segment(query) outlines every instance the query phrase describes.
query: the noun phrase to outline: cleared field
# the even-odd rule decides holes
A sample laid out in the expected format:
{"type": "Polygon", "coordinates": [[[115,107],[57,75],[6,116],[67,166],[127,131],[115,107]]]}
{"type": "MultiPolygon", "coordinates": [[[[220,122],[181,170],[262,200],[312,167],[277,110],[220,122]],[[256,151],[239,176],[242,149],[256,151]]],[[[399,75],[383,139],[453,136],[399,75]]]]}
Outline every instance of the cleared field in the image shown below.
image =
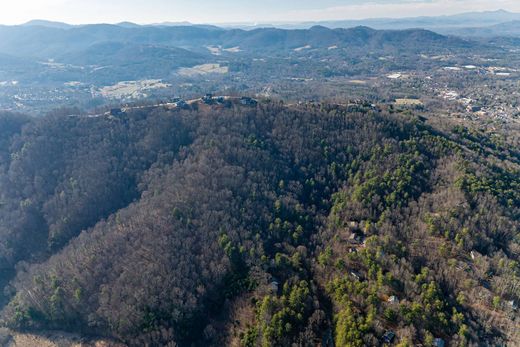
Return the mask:
{"type": "Polygon", "coordinates": [[[170,85],[162,82],[161,80],[141,80],[139,81],[123,81],[111,86],[107,86],[100,89],[99,92],[103,97],[108,98],[116,99],[127,98],[137,98],[146,96],[146,91],[149,90],[165,88],[169,87],[170,85]]]}
{"type": "Polygon", "coordinates": [[[226,48],[224,48],[221,46],[206,46],[206,47],[211,53],[212,54],[218,56],[222,55],[222,52],[233,53],[238,53],[242,51],[242,49],[238,46],[226,48]]]}
{"type": "Polygon", "coordinates": [[[225,74],[229,72],[229,68],[226,66],[222,66],[219,64],[202,64],[204,65],[199,65],[189,68],[180,68],[177,73],[182,76],[189,77],[214,73],[221,74],[225,74]]]}
{"type": "Polygon", "coordinates": [[[399,106],[422,106],[423,104],[423,102],[421,100],[417,99],[406,98],[402,98],[400,99],[396,99],[395,104],[399,106]]]}

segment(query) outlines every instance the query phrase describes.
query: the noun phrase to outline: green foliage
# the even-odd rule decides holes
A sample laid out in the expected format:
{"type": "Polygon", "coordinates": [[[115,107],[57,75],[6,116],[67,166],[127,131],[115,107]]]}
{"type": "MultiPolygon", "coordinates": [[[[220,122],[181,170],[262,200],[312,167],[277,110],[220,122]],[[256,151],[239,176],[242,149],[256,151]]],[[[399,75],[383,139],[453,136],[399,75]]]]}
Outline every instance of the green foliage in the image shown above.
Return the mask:
{"type": "MultiPolygon", "coordinates": [[[[427,163],[425,155],[420,153],[420,144],[415,140],[408,140],[400,143],[400,147],[396,154],[393,153],[395,149],[388,146],[382,150],[376,146],[373,150],[367,168],[362,175],[356,175],[356,184],[352,195],[355,200],[360,202],[367,206],[373,206],[380,215],[389,209],[405,206],[410,199],[416,197],[419,192],[423,190],[426,183],[424,178],[428,171],[427,163]],[[388,160],[388,167],[384,173],[380,173],[379,164],[388,160]],[[374,201],[380,202],[374,206],[374,201]]],[[[341,209],[341,204],[335,208],[341,209]]]]}
{"type": "Polygon", "coordinates": [[[335,341],[338,346],[363,346],[363,336],[370,330],[374,315],[374,308],[369,308],[369,313],[365,316],[358,314],[354,307],[350,297],[354,295],[366,295],[367,289],[363,283],[359,282],[352,282],[345,278],[343,279],[336,279],[330,283],[328,289],[334,299],[340,307],[339,311],[334,315],[335,333],[336,331],[335,341]]]}
{"type": "Polygon", "coordinates": [[[310,308],[309,300],[310,290],[307,281],[302,281],[293,285],[284,284],[283,293],[281,297],[267,296],[260,302],[257,311],[257,319],[260,325],[256,329],[260,331],[262,346],[275,346],[284,345],[284,341],[289,341],[291,336],[293,336],[305,322],[308,316],[310,308]]]}
{"type": "Polygon", "coordinates": [[[494,296],[492,300],[492,304],[495,309],[498,309],[500,307],[501,299],[499,296],[494,296]]]}
{"type": "Polygon", "coordinates": [[[258,338],[259,336],[258,329],[255,325],[255,327],[248,328],[245,333],[244,332],[240,338],[240,340],[241,346],[246,347],[256,347],[258,338]]]}
{"type": "Polygon", "coordinates": [[[393,323],[396,322],[398,316],[397,314],[394,310],[390,308],[386,308],[384,311],[383,315],[386,320],[393,323]]]}
{"type": "Polygon", "coordinates": [[[350,305],[347,304],[335,317],[335,324],[336,336],[335,341],[338,346],[347,346],[360,347],[364,345],[362,337],[365,332],[366,325],[362,318],[357,317],[354,315],[350,305]]]}
{"type": "Polygon", "coordinates": [[[484,174],[479,174],[468,168],[462,177],[459,177],[456,183],[459,188],[469,193],[474,194],[481,192],[486,192],[495,196],[507,207],[520,207],[520,172],[510,171],[498,168],[499,167],[494,167],[484,174]]]}
{"type": "Polygon", "coordinates": [[[318,257],[318,261],[320,265],[324,266],[328,264],[332,256],[332,249],[329,247],[327,247],[318,257]]]}

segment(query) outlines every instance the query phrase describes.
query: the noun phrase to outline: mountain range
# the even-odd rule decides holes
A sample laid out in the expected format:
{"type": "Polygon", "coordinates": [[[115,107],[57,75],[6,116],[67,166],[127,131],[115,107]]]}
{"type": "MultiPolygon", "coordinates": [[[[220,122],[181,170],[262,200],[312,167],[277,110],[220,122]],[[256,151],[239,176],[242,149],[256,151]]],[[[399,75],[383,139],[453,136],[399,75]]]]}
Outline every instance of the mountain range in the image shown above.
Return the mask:
{"type": "Polygon", "coordinates": [[[277,64],[288,64],[282,60],[292,56],[316,62],[326,57],[342,60],[364,56],[368,54],[389,55],[443,54],[479,48],[480,43],[451,36],[442,35],[423,29],[389,30],[378,30],[363,26],[345,29],[331,29],[324,26],[314,26],[308,29],[259,28],[251,30],[222,28],[209,26],[138,26],[127,22],[117,25],[103,24],[72,26],[37,21],[21,26],[0,26],[0,54],[4,69],[0,73],[0,80],[14,80],[32,83],[36,81],[54,81],[58,82],[77,81],[104,85],[120,81],[153,78],[163,79],[172,75],[180,68],[210,63],[238,64],[260,58],[271,58],[279,60],[277,64]]]}
{"type": "Polygon", "coordinates": [[[484,27],[499,24],[516,20],[520,20],[520,14],[501,10],[496,11],[470,12],[453,15],[435,16],[408,17],[402,18],[372,18],[357,20],[347,20],[325,21],[285,24],[281,24],[277,27],[289,28],[293,29],[298,28],[307,28],[316,25],[321,25],[332,28],[345,28],[359,26],[369,26],[376,29],[397,29],[420,28],[432,30],[448,31],[451,29],[473,27],[484,27]]]}
{"type": "MultiPolygon", "coordinates": [[[[441,35],[422,29],[412,29],[396,31],[377,30],[366,27],[358,27],[346,29],[332,29],[321,26],[315,26],[309,29],[292,30],[273,28],[263,28],[251,30],[212,28],[189,26],[154,27],[150,26],[129,27],[117,25],[99,24],[74,27],[67,29],[53,27],[25,26],[0,27],[0,53],[21,57],[41,59],[66,59],[73,53],[80,53],[89,49],[89,55],[98,48],[106,49],[106,42],[139,45],[149,47],[177,47],[205,53],[209,53],[207,46],[220,46],[224,48],[239,47],[244,53],[265,52],[285,52],[304,47],[312,48],[347,47],[354,49],[383,49],[387,46],[395,46],[401,49],[423,47],[421,48],[463,47],[468,46],[468,41],[441,35]]],[[[62,62],[79,63],[71,60],[62,62]]]]}
{"type": "MultiPolygon", "coordinates": [[[[503,10],[496,11],[470,12],[452,15],[436,16],[428,16],[397,18],[371,18],[355,20],[344,20],[297,22],[263,23],[259,24],[243,23],[234,23],[220,24],[219,27],[249,30],[264,28],[295,29],[308,29],[314,26],[322,26],[333,29],[342,28],[351,28],[359,26],[366,26],[381,30],[396,30],[418,28],[432,30],[442,34],[460,34],[468,36],[481,36],[520,35],[520,14],[503,10]]],[[[128,22],[122,22],[115,25],[127,28],[135,28],[143,26],[168,27],[189,26],[204,28],[218,28],[214,25],[196,24],[185,22],[167,22],[144,25],[128,22]]],[[[40,26],[53,28],[68,29],[78,27],[69,24],[51,21],[39,20],[32,20],[22,26],[40,26]]]]}

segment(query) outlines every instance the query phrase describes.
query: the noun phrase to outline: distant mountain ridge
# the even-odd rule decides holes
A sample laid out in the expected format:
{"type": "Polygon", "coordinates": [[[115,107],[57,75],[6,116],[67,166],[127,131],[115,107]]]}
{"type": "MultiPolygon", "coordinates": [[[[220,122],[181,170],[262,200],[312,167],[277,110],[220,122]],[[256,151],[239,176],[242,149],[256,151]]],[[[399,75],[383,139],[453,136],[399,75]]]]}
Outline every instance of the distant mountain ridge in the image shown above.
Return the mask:
{"type": "Polygon", "coordinates": [[[67,29],[74,27],[73,26],[73,25],[61,22],[52,21],[44,20],[32,20],[28,22],[21,25],[24,26],[29,27],[38,26],[50,28],[67,29]]]}
{"type": "MultiPolygon", "coordinates": [[[[140,45],[183,48],[199,53],[209,54],[207,46],[220,46],[224,48],[240,47],[245,53],[264,52],[281,53],[305,47],[310,48],[325,48],[333,46],[355,49],[385,49],[393,47],[406,50],[410,48],[414,51],[451,48],[464,48],[474,44],[461,39],[443,36],[423,29],[391,30],[377,30],[366,27],[358,27],[346,29],[332,29],[322,26],[315,26],[309,29],[292,30],[273,28],[264,28],[251,30],[233,29],[224,29],[215,27],[178,26],[166,27],[95,24],[62,29],[53,27],[27,26],[0,27],[0,52],[8,55],[38,59],[59,59],[88,50],[92,46],[107,42],[140,45]]],[[[70,63],[75,61],[64,61],[70,63]]]]}
{"type": "Polygon", "coordinates": [[[520,37],[520,19],[514,20],[489,26],[481,27],[470,27],[457,29],[452,31],[453,34],[461,36],[472,37],[520,37]]]}
{"type": "MultiPolygon", "coordinates": [[[[206,28],[213,28],[218,27],[234,29],[246,29],[248,30],[262,28],[297,29],[308,29],[314,26],[324,26],[332,29],[341,28],[350,28],[360,26],[368,26],[375,29],[385,30],[386,29],[408,29],[412,28],[435,29],[484,27],[515,21],[520,21],[520,13],[511,12],[502,9],[494,11],[466,12],[452,15],[432,16],[425,16],[394,18],[389,17],[377,18],[311,21],[266,23],[255,24],[249,23],[235,23],[215,24],[207,23],[197,24],[186,21],[182,21],[178,22],[168,21],[142,25],[127,21],[121,22],[114,25],[130,28],[150,26],[176,27],[181,26],[190,26],[206,28]]],[[[77,26],[61,22],[36,19],[21,25],[24,26],[39,26],[66,29],[77,26]]]]}
{"type": "Polygon", "coordinates": [[[316,25],[320,25],[331,28],[347,28],[359,26],[368,26],[373,28],[382,30],[387,29],[399,29],[420,28],[432,30],[441,29],[472,27],[480,27],[493,25],[516,20],[520,20],[520,13],[515,13],[503,10],[497,10],[499,11],[470,12],[453,15],[409,17],[401,18],[372,18],[357,20],[346,20],[324,21],[307,22],[275,25],[277,27],[291,29],[299,29],[308,28],[316,25]]]}
{"type": "MultiPolygon", "coordinates": [[[[208,26],[142,26],[132,23],[83,25],[64,28],[42,26],[34,25],[10,26],[0,26],[0,58],[5,71],[0,73],[0,80],[14,80],[23,83],[36,81],[41,82],[52,80],[56,83],[72,81],[102,85],[111,85],[120,81],[147,79],[162,79],[177,75],[179,69],[209,64],[221,64],[226,72],[235,72],[256,59],[268,59],[273,66],[288,64],[289,68],[313,70],[310,65],[329,59],[337,62],[358,60],[368,57],[402,56],[406,58],[420,54],[432,55],[465,53],[483,48],[502,52],[500,47],[483,44],[477,41],[442,35],[423,29],[389,30],[378,30],[363,26],[345,29],[332,29],[322,26],[314,26],[308,29],[297,29],[261,28],[252,30],[230,29],[208,26]],[[290,64],[288,58],[300,59],[305,65],[290,64]]],[[[324,66],[324,74],[339,73],[324,66]]]]}

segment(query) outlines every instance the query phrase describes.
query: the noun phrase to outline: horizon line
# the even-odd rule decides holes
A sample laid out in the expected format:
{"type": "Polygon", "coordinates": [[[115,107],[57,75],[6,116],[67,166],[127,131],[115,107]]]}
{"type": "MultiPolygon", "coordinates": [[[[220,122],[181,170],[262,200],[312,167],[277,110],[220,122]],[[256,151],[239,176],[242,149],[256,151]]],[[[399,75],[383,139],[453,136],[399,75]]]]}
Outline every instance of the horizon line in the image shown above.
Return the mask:
{"type": "Polygon", "coordinates": [[[273,26],[278,25],[291,25],[330,22],[338,22],[347,21],[358,22],[370,20],[402,20],[420,18],[437,18],[450,17],[467,14],[472,14],[495,13],[502,12],[510,14],[516,14],[520,15],[520,12],[516,12],[503,9],[499,9],[497,10],[469,11],[458,12],[453,14],[435,15],[430,16],[426,15],[418,16],[396,17],[369,17],[358,19],[351,19],[347,18],[343,19],[328,19],[314,20],[292,21],[250,21],[216,22],[173,21],[153,22],[146,23],[126,20],[115,22],[97,22],[72,24],[65,21],[37,18],[18,24],[8,24],[0,23],[0,26],[24,26],[38,21],[65,25],[73,27],[77,26],[100,25],[104,24],[109,25],[118,25],[126,23],[141,26],[158,26],[168,24],[206,25],[213,26],[252,26],[269,25],[273,26]]]}

